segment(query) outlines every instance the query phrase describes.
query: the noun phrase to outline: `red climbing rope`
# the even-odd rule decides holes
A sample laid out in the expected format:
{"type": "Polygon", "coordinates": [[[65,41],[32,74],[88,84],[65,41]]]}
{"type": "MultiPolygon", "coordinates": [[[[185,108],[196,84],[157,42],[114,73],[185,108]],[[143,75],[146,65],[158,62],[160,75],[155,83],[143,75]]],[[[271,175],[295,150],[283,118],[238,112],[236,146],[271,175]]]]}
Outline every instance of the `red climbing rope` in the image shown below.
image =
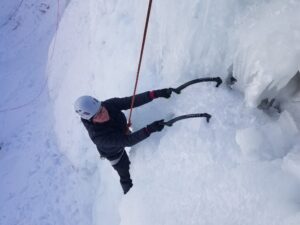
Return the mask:
{"type": "Polygon", "coordinates": [[[131,118],[134,104],[135,100],[136,93],[138,81],[139,80],[139,76],[142,60],[144,49],[145,42],[147,34],[147,31],[150,15],[152,3],[152,0],[149,0],[149,2],[147,14],[144,31],[143,39],[141,48],[140,55],[137,72],[135,84],[133,96],[132,98],[130,112],[127,126],[130,127],[132,123],[131,122],[131,118]]]}

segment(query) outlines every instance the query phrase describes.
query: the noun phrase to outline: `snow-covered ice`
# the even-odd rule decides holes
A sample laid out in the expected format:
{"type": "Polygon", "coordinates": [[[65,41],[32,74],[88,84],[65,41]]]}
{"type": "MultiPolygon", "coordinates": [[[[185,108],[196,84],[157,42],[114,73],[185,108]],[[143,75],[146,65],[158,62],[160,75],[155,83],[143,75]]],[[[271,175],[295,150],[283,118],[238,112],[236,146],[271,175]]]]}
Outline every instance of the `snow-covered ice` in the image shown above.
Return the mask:
{"type": "Polygon", "coordinates": [[[300,68],[300,2],[296,0],[253,1],[223,0],[154,1],[151,15],[138,92],[168,87],[176,87],[191,79],[208,76],[220,76],[226,81],[229,66],[233,65],[233,75],[238,81],[231,89],[223,85],[217,89],[212,83],[199,84],[188,87],[179,95],[173,94],[170,100],[159,99],[133,111],[133,129],[138,129],[155,120],[189,113],[206,112],[214,115],[208,125],[203,119],[192,119],[178,122],[130,149],[131,170],[134,186],[126,196],[122,195],[117,175],[108,162],[101,160],[87,133],[73,109],[73,102],[78,96],[88,94],[103,100],[113,97],[128,96],[132,94],[148,1],[132,0],[45,1],[29,0],[4,0],[0,12],[0,91],[1,131],[0,140],[0,224],[104,224],[117,225],[178,224],[279,225],[300,225],[300,166],[299,116],[300,76],[297,72],[300,68]],[[261,110],[257,108],[266,98],[269,102],[261,110]],[[274,98],[274,105],[268,104],[274,98]]]}
{"type": "Polygon", "coordinates": [[[236,136],[236,141],[239,145],[242,152],[247,155],[250,156],[268,160],[285,157],[284,156],[292,150],[290,148],[294,146],[298,139],[300,134],[295,122],[291,116],[287,111],[284,111],[277,120],[270,122],[260,126],[256,125],[252,127],[248,127],[237,131],[236,136]]]}

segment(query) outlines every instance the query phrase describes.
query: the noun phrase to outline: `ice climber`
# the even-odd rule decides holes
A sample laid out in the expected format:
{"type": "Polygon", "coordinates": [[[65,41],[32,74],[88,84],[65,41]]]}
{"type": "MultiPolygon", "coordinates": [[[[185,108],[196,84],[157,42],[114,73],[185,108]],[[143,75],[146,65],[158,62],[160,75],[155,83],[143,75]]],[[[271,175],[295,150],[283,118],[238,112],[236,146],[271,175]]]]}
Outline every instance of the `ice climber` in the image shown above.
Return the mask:
{"type": "MultiPolygon", "coordinates": [[[[97,147],[101,157],[103,157],[110,161],[111,164],[120,176],[120,182],[125,195],[133,185],[130,175],[129,169],[130,167],[130,161],[125,149],[125,147],[134,145],[149,137],[152,133],[161,131],[164,127],[163,120],[159,120],[152,123],[143,128],[132,133],[128,130],[126,118],[122,110],[128,110],[131,106],[132,97],[116,98],[112,98],[101,102],[90,96],[81,96],[76,101],[74,105],[75,111],[79,114],[84,125],[88,132],[91,139],[97,147]]],[[[134,107],[138,107],[150,102],[154,99],[159,97],[168,98],[171,96],[172,91],[169,87],[165,89],[150,91],[136,95],[135,100],[134,107]]]]}

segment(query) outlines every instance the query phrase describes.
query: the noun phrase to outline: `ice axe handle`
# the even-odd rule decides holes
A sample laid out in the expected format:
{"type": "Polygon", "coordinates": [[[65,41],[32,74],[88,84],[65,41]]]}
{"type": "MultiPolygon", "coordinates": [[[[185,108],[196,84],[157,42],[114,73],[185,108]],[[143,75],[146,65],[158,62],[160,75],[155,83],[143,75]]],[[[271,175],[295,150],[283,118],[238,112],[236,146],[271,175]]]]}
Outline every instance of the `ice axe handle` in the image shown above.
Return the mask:
{"type": "Polygon", "coordinates": [[[169,89],[177,94],[180,94],[183,89],[193,84],[199,83],[202,82],[217,82],[216,87],[219,87],[222,83],[222,79],[219,77],[215,77],[211,78],[201,78],[195,79],[185,83],[182,85],[176,88],[171,88],[169,89]]]}
{"type": "Polygon", "coordinates": [[[189,114],[176,117],[166,122],[161,122],[162,124],[170,127],[171,126],[176,122],[180,120],[186,119],[193,118],[205,117],[208,124],[210,122],[211,116],[210,114],[206,113],[199,113],[197,114],[189,114]]]}

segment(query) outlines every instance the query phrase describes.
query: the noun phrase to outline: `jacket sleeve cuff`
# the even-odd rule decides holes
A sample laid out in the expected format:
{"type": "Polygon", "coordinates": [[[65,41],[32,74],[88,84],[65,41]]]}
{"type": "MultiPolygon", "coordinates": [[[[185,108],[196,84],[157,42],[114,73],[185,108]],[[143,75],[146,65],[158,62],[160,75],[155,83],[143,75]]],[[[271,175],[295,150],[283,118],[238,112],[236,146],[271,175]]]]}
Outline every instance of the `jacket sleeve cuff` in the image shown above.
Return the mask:
{"type": "Polygon", "coordinates": [[[145,127],[144,130],[147,136],[150,136],[151,132],[149,131],[147,127],[145,127]]]}
{"type": "Polygon", "coordinates": [[[150,91],[149,94],[150,99],[152,100],[158,97],[155,96],[155,92],[154,91],[150,91]]]}

